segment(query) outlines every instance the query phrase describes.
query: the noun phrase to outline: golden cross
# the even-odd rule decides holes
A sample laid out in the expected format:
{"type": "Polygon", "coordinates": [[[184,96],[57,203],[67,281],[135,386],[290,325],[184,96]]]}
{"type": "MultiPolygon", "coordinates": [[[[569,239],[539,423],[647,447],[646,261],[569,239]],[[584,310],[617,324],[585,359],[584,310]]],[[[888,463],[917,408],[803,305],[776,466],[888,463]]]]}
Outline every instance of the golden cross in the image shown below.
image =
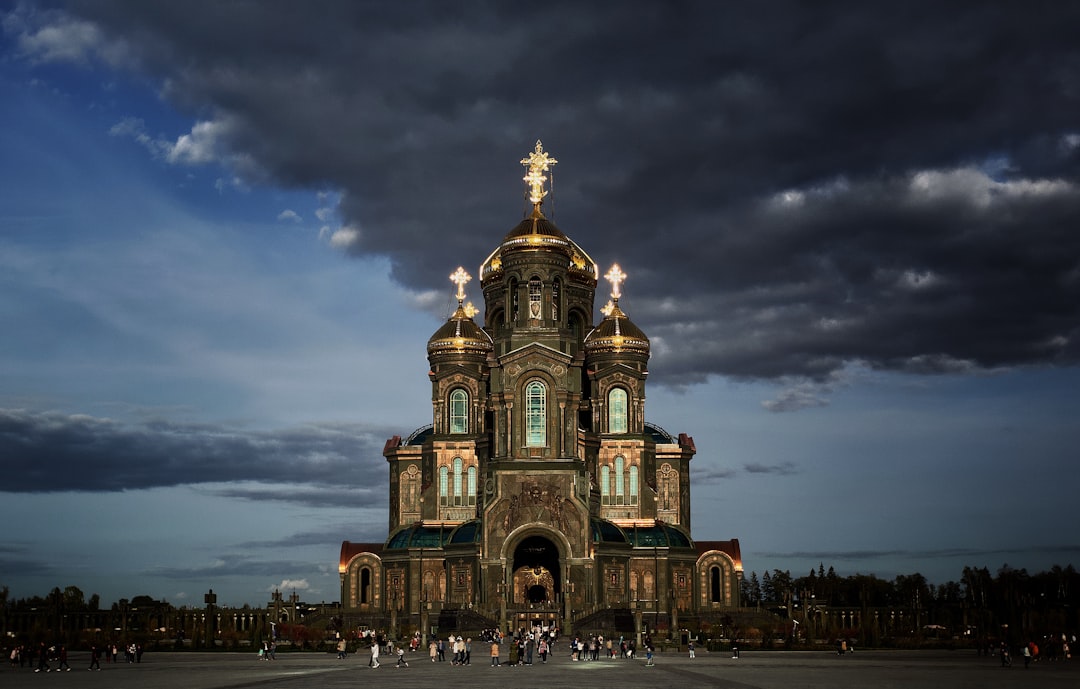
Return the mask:
{"type": "Polygon", "coordinates": [[[533,151],[527,158],[523,158],[520,163],[528,167],[528,172],[523,179],[530,188],[530,201],[535,204],[540,203],[547,194],[543,187],[547,177],[541,173],[550,171],[550,166],[557,164],[557,160],[549,156],[547,152],[543,151],[542,142],[538,140],[533,151]]]}
{"type": "Polygon", "coordinates": [[[618,300],[621,294],[620,287],[620,283],[626,279],[627,275],[621,271],[620,267],[615,263],[604,277],[612,284],[612,298],[618,300]]]}
{"type": "Polygon", "coordinates": [[[471,280],[471,276],[465,271],[463,267],[459,266],[455,272],[450,275],[450,280],[457,285],[457,298],[460,302],[465,299],[464,285],[471,280]]]}

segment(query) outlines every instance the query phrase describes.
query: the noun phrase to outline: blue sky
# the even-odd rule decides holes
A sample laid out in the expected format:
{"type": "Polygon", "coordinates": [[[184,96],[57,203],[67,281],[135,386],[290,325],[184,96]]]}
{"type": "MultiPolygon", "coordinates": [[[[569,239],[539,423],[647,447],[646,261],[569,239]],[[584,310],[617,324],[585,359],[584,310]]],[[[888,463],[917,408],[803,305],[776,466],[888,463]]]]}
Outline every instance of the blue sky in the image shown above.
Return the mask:
{"type": "Polygon", "coordinates": [[[693,533],[700,540],[740,538],[746,571],[785,569],[798,576],[823,563],[843,574],[923,574],[935,584],[959,578],[963,566],[1043,568],[1076,563],[1079,546],[1068,530],[1077,484],[1080,294],[1080,155],[1078,18],[1069,5],[1030,17],[1019,8],[871,8],[843,3],[814,9],[770,3],[728,14],[711,5],[553,3],[544,13],[482,4],[411,9],[327,2],[316,7],[208,3],[195,8],[119,2],[17,3],[2,10],[0,129],[0,517],[10,530],[0,550],[0,582],[21,598],[73,584],[108,601],[142,594],[196,605],[211,587],[224,605],[261,604],[275,587],[313,601],[338,599],[336,561],[340,542],[386,538],[384,441],[431,422],[425,343],[454,307],[452,270],[474,270],[524,212],[521,159],[539,138],[558,160],[548,214],[602,265],[618,262],[629,275],[620,304],[653,341],[646,416],[668,430],[695,437],[693,533]]]}

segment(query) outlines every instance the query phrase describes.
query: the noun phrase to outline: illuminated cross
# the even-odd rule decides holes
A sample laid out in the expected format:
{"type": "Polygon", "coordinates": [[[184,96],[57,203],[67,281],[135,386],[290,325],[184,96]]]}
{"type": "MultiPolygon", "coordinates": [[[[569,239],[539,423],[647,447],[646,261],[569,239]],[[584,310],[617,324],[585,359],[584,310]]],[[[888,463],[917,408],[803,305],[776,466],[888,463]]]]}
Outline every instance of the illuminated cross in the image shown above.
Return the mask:
{"type": "Polygon", "coordinates": [[[539,204],[548,193],[543,187],[547,177],[541,173],[550,171],[550,166],[557,164],[557,160],[549,156],[547,152],[543,151],[542,142],[538,139],[533,152],[527,158],[523,158],[520,163],[528,167],[528,172],[523,179],[530,188],[530,201],[535,204],[539,204]]]}
{"type": "Polygon", "coordinates": [[[620,267],[615,263],[604,277],[612,284],[612,298],[618,300],[621,294],[620,287],[620,283],[626,279],[627,275],[621,271],[620,267]]]}
{"type": "Polygon", "coordinates": [[[459,266],[455,272],[450,275],[450,280],[458,286],[456,295],[459,302],[463,301],[465,297],[464,285],[471,280],[471,276],[463,269],[465,268],[459,266]]]}
{"type": "Polygon", "coordinates": [[[466,316],[471,319],[479,312],[477,308],[471,303],[473,302],[468,302],[464,307],[464,311],[466,316]]]}

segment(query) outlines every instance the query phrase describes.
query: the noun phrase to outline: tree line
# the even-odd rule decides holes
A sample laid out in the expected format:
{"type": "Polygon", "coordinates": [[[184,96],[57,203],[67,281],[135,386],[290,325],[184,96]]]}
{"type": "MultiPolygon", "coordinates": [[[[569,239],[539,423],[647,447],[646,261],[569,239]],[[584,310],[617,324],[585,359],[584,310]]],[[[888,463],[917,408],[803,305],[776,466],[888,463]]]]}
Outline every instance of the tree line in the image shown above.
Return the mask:
{"type": "Polygon", "coordinates": [[[1010,643],[1062,634],[1076,634],[1080,612],[1080,575],[1071,565],[1033,574],[1004,565],[993,576],[988,568],[964,567],[960,580],[935,586],[919,573],[897,576],[891,580],[860,574],[842,577],[822,563],[803,577],[793,577],[789,571],[773,570],[743,578],[740,591],[743,605],[763,609],[804,626],[800,633],[820,638],[846,636],[859,639],[865,644],[876,644],[883,635],[926,637],[970,640],[973,644],[1010,643]]]}

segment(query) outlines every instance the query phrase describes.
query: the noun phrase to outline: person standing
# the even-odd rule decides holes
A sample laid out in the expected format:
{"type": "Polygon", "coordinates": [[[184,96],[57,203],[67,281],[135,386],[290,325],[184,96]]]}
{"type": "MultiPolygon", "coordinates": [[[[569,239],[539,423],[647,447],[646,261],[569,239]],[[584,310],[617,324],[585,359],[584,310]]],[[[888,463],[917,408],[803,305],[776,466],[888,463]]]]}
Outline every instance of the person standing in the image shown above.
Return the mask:
{"type": "Polygon", "coordinates": [[[500,666],[499,657],[499,643],[497,638],[491,644],[490,650],[491,662],[491,667],[500,666]]]}
{"type": "Polygon", "coordinates": [[[695,652],[695,647],[694,643],[691,639],[688,643],[688,648],[689,658],[693,659],[696,657],[695,652]]]}

